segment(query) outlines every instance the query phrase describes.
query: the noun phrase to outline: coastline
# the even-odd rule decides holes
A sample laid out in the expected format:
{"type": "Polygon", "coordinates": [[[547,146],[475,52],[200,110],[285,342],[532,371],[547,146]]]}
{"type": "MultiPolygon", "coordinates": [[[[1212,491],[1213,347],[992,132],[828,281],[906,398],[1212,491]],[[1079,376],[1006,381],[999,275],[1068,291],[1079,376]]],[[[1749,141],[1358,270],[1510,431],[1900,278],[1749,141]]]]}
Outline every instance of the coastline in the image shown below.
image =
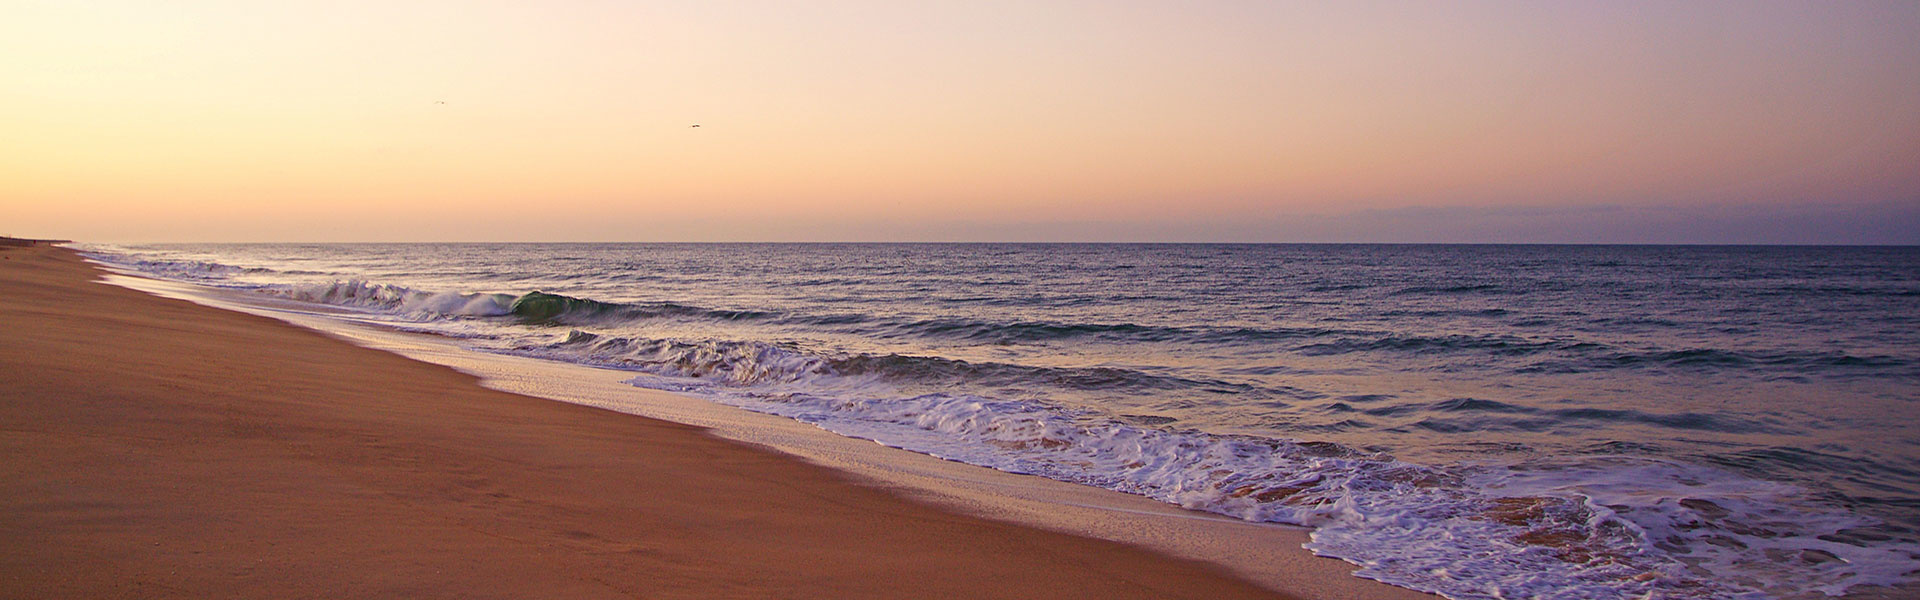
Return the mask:
{"type": "Polygon", "coordinates": [[[12,339],[0,352],[7,373],[3,513],[2,588],[31,597],[265,595],[285,597],[397,595],[628,597],[1273,597],[1278,595],[1202,562],[1167,557],[1135,546],[1005,523],[931,506],[797,458],[704,434],[704,429],[484,388],[471,375],[363,347],[274,319],[210,308],[96,282],[102,273],[68,250],[40,247],[0,250],[0,317],[12,339]]]}

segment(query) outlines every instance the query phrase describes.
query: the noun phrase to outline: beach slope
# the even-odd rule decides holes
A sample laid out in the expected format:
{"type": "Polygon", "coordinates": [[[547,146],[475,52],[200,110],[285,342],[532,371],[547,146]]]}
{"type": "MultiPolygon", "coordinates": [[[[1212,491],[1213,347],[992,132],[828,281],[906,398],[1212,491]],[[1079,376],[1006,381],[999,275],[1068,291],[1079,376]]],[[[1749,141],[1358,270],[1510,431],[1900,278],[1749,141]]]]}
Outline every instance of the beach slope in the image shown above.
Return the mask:
{"type": "Polygon", "coordinates": [[[36,245],[0,249],[0,594],[1,598],[330,597],[589,598],[858,598],[862,597],[1069,598],[1274,598],[1205,564],[1166,558],[1133,547],[1010,525],[938,510],[790,457],[708,436],[697,428],[481,388],[471,376],[351,344],[271,319],[213,309],[95,282],[101,274],[65,249],[36,245]]]}

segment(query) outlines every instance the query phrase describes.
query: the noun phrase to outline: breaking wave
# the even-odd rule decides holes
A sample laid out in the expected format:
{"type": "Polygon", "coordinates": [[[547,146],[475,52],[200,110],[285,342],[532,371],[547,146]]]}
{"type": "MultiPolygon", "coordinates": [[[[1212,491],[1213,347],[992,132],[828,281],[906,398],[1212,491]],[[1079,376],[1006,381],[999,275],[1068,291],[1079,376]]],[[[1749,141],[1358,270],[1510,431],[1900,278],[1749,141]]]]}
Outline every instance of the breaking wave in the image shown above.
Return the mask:
{"type": "Polygon", "coordinates": [[[1311,550],[1358,564],[1364,577],[1457,598],[1754,598],[1812,592],[1837,595],[1852,585],[1895,582],[1915,567],[1916,546],[1867,542],[1855,530],[1873,524],[1795,486],[1751,479],[1717,469],[1645,458],[1619,457],[1530,461],[1512,465],[1424,466],[1332,443],[1224,435],[1144,426],[1038,403],[942,393],[904,397],[818,393],[787,384],[728,390],[659,377],[638,377],[633,385],[699,393],[742,408],[794,418],[844,435],[996,469],[1103,487],[1248,520],[1312,526],[1311,550]]]}
{"type": "MultiPolygon", "coordinates": [[[[1837,376],[1893,374],[1920,375],[1912,361],[1889,355],[1857,355],[1841,351],[1757,352],[1702,348],[1635,350],[1587,341],[1553,339],[1537,340],[1511,335],[1401,335],[1348,328],[1165,327],[1124,324],[1003,323],[960,319],[903,320],[848,313],[819,315],[790,314],[771,311],[714,309],[666,302],[614,303],[537,291],[521,294],[423,291],[361,281],[338,281],[324,283],[264,286],[261,291],[301,301],[395,311],[419,318],[512,316],[522,323],[559,326],[632,325],[660,319],[726,322],[753,321],[776,325],[807,327],[884,339],[909,338],[989,344],[1090,340],[1124,343],[1171,343],[1226,345],[1291,340],[1323,340],[1290,347],[1302,356],[1393,353],[1473,360],[1481,357],[1538,358],[1515,369],[1524,373],[1577,373],[1657,368],[1683,370],[1771,370],[1808,367],[1832,369],[1837,376]]],[[[166,264],[149,265],[155,274],[192,273],[188,278],[218,278],[239,268],[207,263],[166,264]]]]}
{"type": "MultiPolygon", "coordinates": [[[[1617,427],[1651,427],[1680,437],[1705,433],[1772,435],[1790,433],[1792,424],[1765,414],[1534,404],[1470,397],[1400,400],[1391,394],[1313,394],[1250,375],[1285,375],[1293,368],[1259,361],[1270,355],[1337,361],[1406,361],[1440,370],[1497,361],[1515,375],[1609,372],[1903,377],[1915,375],[1912,359],[1864,350],[1637,345],[1527,329],[1550,321],[1524,311],[1453,304],[1459,297],[1518,296],[1522,287],[1486,283],[1405,285],[1383,289],[1386,296],[1448,300],[1383,312],[1393,319],[1512,320],[1510,327],[1388,331],[1363,318],[1248,325],[1195,319],[1156,324],[1149,318],[1086,322],[991,318],[996,313],[859,312],[857,299],[832,303],[836,311],[718,309],[671,302],[611,302],[549,292],[443,292],[359,280],[261,281],[291,272],[241,268],[214,262],[102,254],[101,259],[163,278],[246,289],[287,300],[359,309],[416,330],[464,336],[478,349],[627,370],[633,385],[689,393],[741,408],[797,419],[837,433],[953,460],[1131,493],[1237,518],[1312,527],[1311,551],[1360,564],[1358,575],[1454,598],[1752,598],[1839,595],[1853,586],[1902,583],[1920,564],[1920,546],[1848,508],[1852,499],[1824,490],[1752,477],[1769,469],[1806,467],[1879,482],[1889,479],[1850,458],[1793,447],[1724,452],[1702,465],[1659,457],[1649,444],[1612,440],[1578,456],[1539,456],[1433,464],[1404,461],[1387,452],[1325,441],[1216,433],[1188,427],[1180,416],[1121,414],[1053,400],[1064,395],[1173,399],[1198,405],[1231,398],[1240,407],[1293,403],[1332,417],[1286,430],[1295,435],[1351,430],[1433,432],[1487,436],[1617,427]],[[822,332],[878,340],[1017,350],[1026,345],[1108,344],[1195,353],[1229,349],[1233,366],[1213,371],[1157,369],[1120,363],[1050,366],[913,353],[838,350],[805,341],[822,332]]],[[[1638,314],[1589,319],[1591,323],[1628,320],[1633,327],[1674,327],[1673,322],[1638,314]]],[[[1379,286],[1315,282],[1313,289],[1347,293],[1379,286]]],[[[969,306],[1013,301],[969,296],[969,306]]]]}

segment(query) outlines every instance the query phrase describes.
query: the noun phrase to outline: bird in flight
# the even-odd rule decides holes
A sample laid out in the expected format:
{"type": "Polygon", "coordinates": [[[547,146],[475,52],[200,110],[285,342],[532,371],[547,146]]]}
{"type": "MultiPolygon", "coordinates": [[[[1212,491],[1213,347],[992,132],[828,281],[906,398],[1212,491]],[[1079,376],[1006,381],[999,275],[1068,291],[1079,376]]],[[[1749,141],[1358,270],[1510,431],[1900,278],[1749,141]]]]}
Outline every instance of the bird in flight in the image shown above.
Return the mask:
{"type": "Polygon", "coordinates": [[[698,124],[694,124],[689,127],[694,128],[698,128],[702,126],[698,124]]]}

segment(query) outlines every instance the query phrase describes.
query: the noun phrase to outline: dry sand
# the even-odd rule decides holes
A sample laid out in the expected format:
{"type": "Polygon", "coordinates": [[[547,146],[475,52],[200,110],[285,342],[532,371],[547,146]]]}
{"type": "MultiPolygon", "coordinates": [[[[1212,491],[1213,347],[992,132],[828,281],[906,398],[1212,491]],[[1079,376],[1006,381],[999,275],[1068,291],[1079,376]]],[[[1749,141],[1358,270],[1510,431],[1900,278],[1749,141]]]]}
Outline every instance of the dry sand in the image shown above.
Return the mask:
{"type": "Polygon", "coordinates": [[[1208,565],[1159,556],[1134,547],[1011,525],[939,510],[784,455],[706,435],[698,428],[485,389],[460,372],[364,348],[267,318],[213,309],[94,282],[100,274],[69,251],[39,246],[0,249],[0,598],[269,598],[414,597],[502,598],[805,597],[1233,598],[1276,597],[1208,565]]]}

